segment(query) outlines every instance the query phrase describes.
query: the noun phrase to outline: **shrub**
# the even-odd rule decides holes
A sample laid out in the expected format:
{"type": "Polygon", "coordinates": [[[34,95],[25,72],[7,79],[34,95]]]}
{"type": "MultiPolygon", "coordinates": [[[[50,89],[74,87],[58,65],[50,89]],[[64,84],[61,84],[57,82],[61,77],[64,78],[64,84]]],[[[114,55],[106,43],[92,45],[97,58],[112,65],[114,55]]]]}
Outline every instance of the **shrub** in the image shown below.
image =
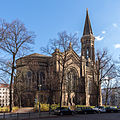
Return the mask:
{"type": "Polygon", "coordinates": [[[0,111],[1,113],[4,112],[9,112],[9,107],[0,107],[0,111]]]}
{"type": "Polygon", "coordinates": [[[15,105],[12,109],[12,112],[14,112],[18,110],[20,108],[16,106],[15,105]]]}
{"type": "MultiPolygon", "coordinates": [[[[9,107],[7,106],[5,107],[0,107],[0,113],[7,112],[9,112],[9,107]]],[[[19,107],[15,106],[17,107],[13,107],[12,110],[13,112],[19,109],[19,107]]]]}

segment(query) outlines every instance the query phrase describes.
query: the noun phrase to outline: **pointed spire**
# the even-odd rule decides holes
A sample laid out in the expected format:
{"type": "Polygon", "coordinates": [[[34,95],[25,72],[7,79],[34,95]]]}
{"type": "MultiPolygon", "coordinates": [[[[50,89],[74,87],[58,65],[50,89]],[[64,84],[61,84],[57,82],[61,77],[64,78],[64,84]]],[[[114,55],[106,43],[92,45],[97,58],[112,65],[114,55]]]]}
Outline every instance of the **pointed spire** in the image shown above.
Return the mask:
{"type": "Polygon", "coordinates": [[[92,31],[91,25],[88,13],[88,9],[87,7],[86,14],[86,18],[85,22],[83,35],[86,35],[93,34],[92,31]]]}

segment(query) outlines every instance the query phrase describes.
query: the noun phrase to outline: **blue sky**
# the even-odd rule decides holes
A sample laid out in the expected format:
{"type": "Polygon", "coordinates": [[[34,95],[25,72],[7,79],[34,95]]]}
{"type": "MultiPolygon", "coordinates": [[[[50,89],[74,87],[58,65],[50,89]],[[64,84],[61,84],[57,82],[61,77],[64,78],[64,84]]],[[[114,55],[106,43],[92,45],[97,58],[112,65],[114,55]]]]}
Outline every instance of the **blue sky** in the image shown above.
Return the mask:
{"type": "Polygon", "coordinates": [[[120,0],[0,0],[0,18],[4,19],[9,22],[13,20],[18,19],[22,21],[26,26],[29,30],[35,32],[36,36],[34,50],[34,52],[40,53],[39,47],[46,46],[50,38],[56,38],[58,32],[61,32],[65,30],[69,33],[73,33],[77,32],[80,38],[82,36],[84,25],[86,13],[86,8],[88,8],[89,14],[94,35],[95,37],[96,35],[95,47],[96,49],[107,48],[110,52],[110,53],[114,58],[118,58],[118,56],[120,53],[120,22],[120,0]]]}

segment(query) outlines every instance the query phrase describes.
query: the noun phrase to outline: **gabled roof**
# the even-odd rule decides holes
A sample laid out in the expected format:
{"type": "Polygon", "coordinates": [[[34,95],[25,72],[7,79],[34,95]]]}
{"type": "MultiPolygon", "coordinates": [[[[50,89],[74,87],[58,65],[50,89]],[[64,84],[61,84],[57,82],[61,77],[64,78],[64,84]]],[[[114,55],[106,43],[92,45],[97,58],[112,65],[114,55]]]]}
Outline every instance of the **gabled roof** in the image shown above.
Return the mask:
{"type": "Polygon", "coordinates": [[[90,21],[88,13],[88,8],[86,11],[86,18],[85,22],[83,35],[88,35],[93,34],[90,21]]]}

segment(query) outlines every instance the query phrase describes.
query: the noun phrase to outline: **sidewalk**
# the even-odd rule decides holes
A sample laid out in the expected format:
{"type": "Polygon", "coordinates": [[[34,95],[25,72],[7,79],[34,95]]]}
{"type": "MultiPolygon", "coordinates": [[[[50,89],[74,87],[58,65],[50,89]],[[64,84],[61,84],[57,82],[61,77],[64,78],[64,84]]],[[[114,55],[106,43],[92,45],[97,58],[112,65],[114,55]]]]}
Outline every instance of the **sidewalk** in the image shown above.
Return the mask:
{"type": "Polygon", "coordinates": [[[49,112],[41,112],[40,114],[37,112],[30,112],[32,113],[28,112],[30,113],[10,113],[0,114],[0,120],[3,120],[4,117],[4,120],[36,120],[44,118],[53,118],[57,117],[57,116],[53,114],[53,111],[50,115],[49,112]]]}

